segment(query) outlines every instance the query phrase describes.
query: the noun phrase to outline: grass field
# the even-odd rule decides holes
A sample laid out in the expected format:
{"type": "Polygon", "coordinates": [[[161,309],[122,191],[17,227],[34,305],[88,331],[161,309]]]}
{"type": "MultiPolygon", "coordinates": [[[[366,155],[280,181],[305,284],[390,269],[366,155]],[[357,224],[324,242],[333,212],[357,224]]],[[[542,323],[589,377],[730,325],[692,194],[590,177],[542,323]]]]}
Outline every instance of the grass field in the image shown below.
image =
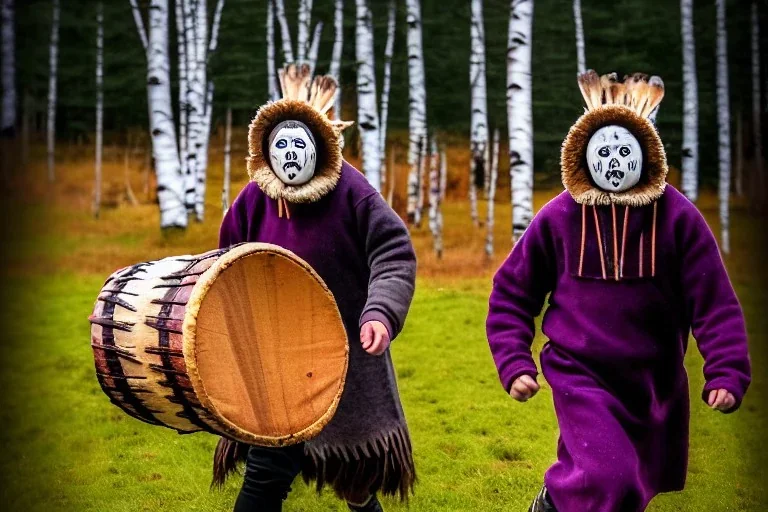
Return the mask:
{"type": "MultiPolygon", "coordinates": [[[[106,209],[100,220],[92,220],[83,204],[65,207],[67,194],[82,198],[82,192],[58,189],[45,208],[34,202],[19,205],[9,223],[12,241],[4,272],[2,325],[5,340],[2,346],[0,464],[3,480],[1,499],[4,510],[138,511],[143,510],[230,511],[239,485],[237,476],[221,491],[209,491],[211,455],[216,438],[203,433],[184,436],[134,420],[109,403],[95,379],[87,318],[103,279],[118,266],[163,256],[203,251],[215,244],[218,213],[212,206],[207,223],[192,226],[185,235],[166,239],[157,232],[156,209],[150,205],[106,209]]],[[[509,248],[509,206],[498,205],[497,257],[487,262],[482,254],[483,233],[471,230],[465,203],[451,202],[446,207],[446,259],[439,263],[429,252],[429,236],[423,229],[413,232],[421,266],[417,292],[405,330],[392,347],[403,402],[412,435],[419,480],[409,507],[385,500],[387,511],[524,511],[540,485],[543,473],[554,460],[557,429],[548,386],[530,403],[518,404],[506,396],[499,384],[483,332],[492,272],[509,248]]],[[[747,315],[755,377],[741,411],[727,416],[708,410],[700,400],[702,360],[692,344],[686,362],[691,384],[692,407],[690,472],[686,492],[658,497],[648,510],[655,512],[768,511],[768,491],[764,490],[767,417],[763,404],[768,396],[766,336],[768,332],[765,249],[753,235],[763,229],[761,220],[740,210],[733,219],[733,255],[726,261],[747,315]]],[[[298,480],[284,510],[289,511],[346,510],[329,492],[320,497],[298,480]]],[[[701,204],[709,218],[715,214],[713,198],[705,197],[701,204]]],[[[536,198],[538,206],[552,194],[540,192],[536,198]]],[[[544,340],[538,336],[533,350],[537,353],[544,340]]]]}

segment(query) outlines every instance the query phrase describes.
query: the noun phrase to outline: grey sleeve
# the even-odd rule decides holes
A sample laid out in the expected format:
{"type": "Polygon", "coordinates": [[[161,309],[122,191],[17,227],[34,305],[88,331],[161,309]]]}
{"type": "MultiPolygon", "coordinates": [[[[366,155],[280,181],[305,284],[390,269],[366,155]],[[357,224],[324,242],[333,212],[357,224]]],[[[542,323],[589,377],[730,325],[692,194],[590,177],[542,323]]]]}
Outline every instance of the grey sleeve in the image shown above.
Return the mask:
{"type": "Polygon", "coordinates": [[[367,301],[360,319],[360,325],[371,320],[378,320],[386,326],[392,340],[398,335],[403,326],[414,294],[416,270],[416,258],[408,230],[402,220],[386,203],[379,193],[371,195],[360,201],[356,207],[358,229],[363,242],[370,272],[367,301]]]}

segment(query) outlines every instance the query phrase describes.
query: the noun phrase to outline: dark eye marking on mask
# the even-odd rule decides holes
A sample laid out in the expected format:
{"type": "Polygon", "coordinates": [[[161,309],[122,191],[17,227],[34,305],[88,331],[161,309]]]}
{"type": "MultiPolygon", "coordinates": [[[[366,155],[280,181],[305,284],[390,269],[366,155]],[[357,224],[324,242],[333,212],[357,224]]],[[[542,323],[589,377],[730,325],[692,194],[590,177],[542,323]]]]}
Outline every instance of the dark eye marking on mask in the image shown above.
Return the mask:
{"type": "Polygon", "coordinates": [[[598,155],[602,157],[606,157],[610,156],[610,151],[608,147],[609,146],[602,146],[598,151],[598,155]]]}
{"type": "Polygon", "coordinates": [[[306,145],[304,141],[300,138],[298,138],[293,141],[295,147],[302,149],[306,147],[306,145]]]}
{"type": "Polygon", "coordinates": [[[283,149],[287,147],[287,145],[288,145],[286,140],[281,138],[277,141],[276,146],[279,149],[283,149]]]}
{"type": "Polygon", "coordinates": [[[631,154],[631,149],[627,146],[622,146],[619,150],[619,154],[623,157],[625,157],[631,154]]]}

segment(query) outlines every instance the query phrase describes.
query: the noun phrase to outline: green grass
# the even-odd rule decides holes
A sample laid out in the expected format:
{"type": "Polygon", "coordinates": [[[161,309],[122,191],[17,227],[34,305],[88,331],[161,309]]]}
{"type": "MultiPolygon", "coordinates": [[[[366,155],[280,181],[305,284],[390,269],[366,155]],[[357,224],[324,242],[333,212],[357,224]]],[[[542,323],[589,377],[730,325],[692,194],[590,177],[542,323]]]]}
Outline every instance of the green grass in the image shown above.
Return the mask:
{"type": "MultiPolygon", "coordinates": [[[[209,491],[210,463],[215,437],[202,433],[184,436],[134,420],[110,404],[96,382],[88,339],[89,327],[86,319],[104,276],[67,275],[33,276],[6,280],[4,293],[15,300],[6,302],[4,360],[0,383],[4,393],[0,404],[2,471],[5,480],[0,498],[5,510],[138,511],[142,510],[231,511],[240,480],[233,477],[223,491],[209,491]]],[[[547,385],[530,403],[519,404],[508,398],[500,387],[485,339],[484,325],[489,287],[487,280],[462,280],[444,288],[421,281],[405,331],[392,347],[401,393],[413,440],[419,480],[410,511],[524,511],[541,482],[543,472],[554,459],[557,426],[547,385]]],[[[687,491],[655,499],[649,511],[763,511],[768,509],[768,499],[762,487],[765,448],[764,433],[768,420],[760,404],[766,395],[766,382],[759,370],[741,411],[727,416],[707,410],[698,397],[702,386],[701,359],[694,348],[687,358],[692,398],[692,438],[690,471],[687,491]]],[[[766,304],[766,291],[749,278],[751,265],[732,265],[735,282],[749,319],[755,368],[764,368],[766,324],[763,314],[766,304]]],[[[346,510],[329,492],[319,498],[298,479],[285,511],[346,510]]],[[[385,500],[387,511],[406,510],[405,506],[385,500]]],[[[538,338],[534,347],[537,354],[543,340],[538,338]]]]}

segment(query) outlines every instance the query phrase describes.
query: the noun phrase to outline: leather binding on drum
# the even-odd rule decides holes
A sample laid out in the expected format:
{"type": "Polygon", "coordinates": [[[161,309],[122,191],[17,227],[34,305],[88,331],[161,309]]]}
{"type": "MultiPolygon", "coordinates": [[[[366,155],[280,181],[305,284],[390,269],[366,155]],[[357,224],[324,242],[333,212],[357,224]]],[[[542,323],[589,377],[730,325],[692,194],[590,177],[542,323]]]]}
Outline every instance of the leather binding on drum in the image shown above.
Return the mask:
{"type": "MultiPolygon", "coordinates": [[[[309,265],[291,252],[275,245],[256,243],[247,243],[233,247],[213,264],[199,279],[187,303],[183,327],[183,350],[189,379],[202,406],[217,419],[221,433],[242,442],[265,446],[281,446],[299,443],[315,437],[333,417],[342,395],[348,366],[349,348],[341,317],[332,294],[323,281],[309,265]],[[205,383],[210,381],[201,376],[198,346],[199,315],[209,292],[221,275],[240,260],[260,253],[268,253],[269,257],[281,258],[286,262],[301,267],[319,286],[333,308],[333,320],[328,323],[328,336],[344,340],[343,368],[336,385],[335,395],[327,409],[309,424],[295,432],[279,435],[256,434],[248,431],[232,422],[219,410],[207,391],[205,383]]],[[[257,414],[264,414],[264,411],[253,411],[257,414]]],[[[279,339],[279,343],[291,341],[279,339]]],[[[315,407],[307,403],[306,407],[315,407]]],[[[306,377],[313,377],[309,372],[306,377]]]]}

